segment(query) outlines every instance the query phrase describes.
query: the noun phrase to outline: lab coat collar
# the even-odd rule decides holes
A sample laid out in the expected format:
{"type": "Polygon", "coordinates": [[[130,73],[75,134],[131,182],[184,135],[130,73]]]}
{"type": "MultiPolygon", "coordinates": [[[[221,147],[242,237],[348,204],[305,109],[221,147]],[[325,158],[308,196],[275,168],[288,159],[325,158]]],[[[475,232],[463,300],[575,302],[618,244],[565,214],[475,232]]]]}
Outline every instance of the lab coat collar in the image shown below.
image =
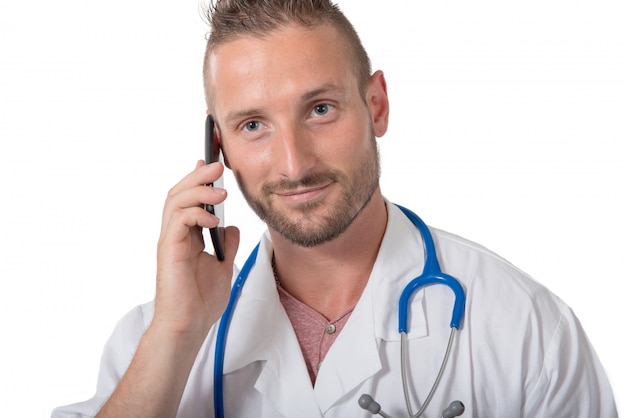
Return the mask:
{"type": "MultiPolygon", "coordinates": [[[[394,204],[387,203],[388,213],[388,223],[379,253],[366,288],[344,328],[329,351],[320,370],[314,390],[311,385],[299,345],[291,324],[280,302],[271,267],[272,244],[267,231],[262,238],[256,262],[244,287],[228,333],[224,373],[229,373],[258,361],[266,362],[255,386],[258,391],[269,398],[285,416],[305,416],[302,411],[309,411],[317,417],[320,412],[325,412],[342,397],[380,370],[382,365],[378,348],[379,340],[398,341],[397,320],[397,303],[402,290],[409,281],[421,273],[423,265],[423,248],[419,232],[394,204]]],[[[423,298],[419,294],[414,297],[410,325],[410,338],[417,338],[427,335],[423,309],[423,298]]]]}
{"type": "MultiPolygon", "coordinates": [[[[400,341],[400,336],[398,330],[398,302],[401,294],[407,284],[422,273],[424,268],[424,247],[420,232],[395,204],[386,201],[388,216],[387,228],[367,286],[362,299],[371,298],[374,316],[375,332],[375,337],[385,341],[400,341]]],[[[419,292],[413,296],[410,314],[409,329],[409,338],[421,338],[427,335],[427,326],[424,313],[424,292],[419,292]]]]}

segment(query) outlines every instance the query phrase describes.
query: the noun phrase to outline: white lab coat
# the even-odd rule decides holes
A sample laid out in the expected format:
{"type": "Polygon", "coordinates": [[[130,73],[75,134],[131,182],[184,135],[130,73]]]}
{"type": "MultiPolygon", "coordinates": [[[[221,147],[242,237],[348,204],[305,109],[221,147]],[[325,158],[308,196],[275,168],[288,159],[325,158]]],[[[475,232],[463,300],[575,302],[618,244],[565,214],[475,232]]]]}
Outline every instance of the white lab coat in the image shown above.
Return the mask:
{"type": "MultiPolygon", "coordinates": [[[[387,414],[397,417],[407,416],[400,375],[400,345],[397,327],[397,300],[406,283],[421,273],[423,265],[423,249],[420,233],[395,206],[388,204],[389,220],[386,233],[369,281],[354,311],[324,360],[314,388],[311,383],[296,337],[278,297],[270,263],[272,250],[268,233],[262,239],[257,261],[245,285],[233,317],[227,342],[224,371],[225,412],[227,417],[272,417],[325,418],[372,417],[356,403],[363,392],[371,394],[387,414]]],[[[562,301],[506,261],[478,245],[444,232],[431,229],[443,271],[457,278],[467,292],[466,316],[459,332],[441,385],[424,417],[440,417],[443,409],[453,400],[461,400],[467,409],[462,417],[533,417],[618,417],[608,380],[598,359],[573,313],[562,301]]],[[[411,396],[415,411],[427,395],[437,374],[449,336],[453,294],[446,286],[431,286],[413,296],[409,335],[411,396]]],[[[52,417],[92,416],[111,393],[128,366],[143,332],[152,318],[153,304],[146,304],[133,310],[120,321],[105,348],[95,397],[88,401],[56,409],[52,417]]],[[[200,351],[190,375],[179,409],[178,417],[213,417],[213,360],[216,331],[214,326],[200,351]]]]}

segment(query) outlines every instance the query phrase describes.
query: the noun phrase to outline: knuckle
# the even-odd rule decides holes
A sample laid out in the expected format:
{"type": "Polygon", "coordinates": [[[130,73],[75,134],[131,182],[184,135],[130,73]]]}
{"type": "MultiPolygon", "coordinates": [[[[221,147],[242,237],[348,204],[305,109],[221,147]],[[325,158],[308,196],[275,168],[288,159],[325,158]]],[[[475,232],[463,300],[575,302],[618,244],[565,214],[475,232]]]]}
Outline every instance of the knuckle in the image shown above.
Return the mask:
{"type": "Polygon", "coordinates": [[[174,186],[167,191],[167,195],[166,196],[168,200],[170,199],[177,194],[177,190],[176,186],[174,186]]]}

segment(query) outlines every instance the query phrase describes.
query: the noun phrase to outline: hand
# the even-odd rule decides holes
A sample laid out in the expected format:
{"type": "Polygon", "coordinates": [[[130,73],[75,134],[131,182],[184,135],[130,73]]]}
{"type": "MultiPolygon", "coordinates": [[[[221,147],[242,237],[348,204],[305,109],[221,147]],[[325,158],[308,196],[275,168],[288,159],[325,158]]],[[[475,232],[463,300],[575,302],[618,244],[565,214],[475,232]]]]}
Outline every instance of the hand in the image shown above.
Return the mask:
{"type": "Polygon", "coordinates": [[[221,262],[205,251],[202,229],[218,226],[218,219],[203,208],[203,204],[218,204],[226,199],[226,191],[205,186],[219,178],[224,169],[221,163],[206,165],[200,160],[194,170],[170,190],[165,204],[157,254],[157,277],[154,318],[151,324],[142,337],[130,365],[111,396],[99,412],[97,417],[139,416],[150,417],[175,416],[191,369],[198,352],[211,326],[218,320],[226,306],[230,291],[234,259],[239,243],[239,230],[233,226],[223,230],[225,260],[221,262]]]}
{"type": "Polygon", "coordinates": [[[164,208],[161,232],[158,245],[157,258],[157,275],[154,326],[164,326],[167,331],[192,336],[197,341],[203,341],[210,328],[219,318],[226,307],[229,295],[235,255],[239,244],[239,230],[234,227],[228,227],[221,231],[224,242],[225,261],[221,261],[206,252],[201,228],[212,228],[218,225],[219,219],[202,208],[204,204],[217,205],[226,199],[226,190],[205,186],[205,184],[212,183],[222,175],[224,168],[220,162],[206,165],[200,160],[194,170],[169,191],[164,208]]]}

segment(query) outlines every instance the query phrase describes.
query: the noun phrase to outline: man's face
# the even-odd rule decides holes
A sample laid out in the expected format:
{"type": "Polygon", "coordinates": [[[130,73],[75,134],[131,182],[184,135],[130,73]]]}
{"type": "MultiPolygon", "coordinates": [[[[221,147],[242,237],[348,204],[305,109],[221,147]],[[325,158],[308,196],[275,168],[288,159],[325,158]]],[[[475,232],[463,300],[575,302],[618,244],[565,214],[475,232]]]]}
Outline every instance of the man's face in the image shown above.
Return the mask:
{"type": "Polygon", "coordinates": [[[368,106],[360,92],[350,56],[339,35],[332,27],[324,25],[313,29],[292,26],[276,31],[265,37],[243,37],[219,46],[210,57],[208,80],[212,93],[212,112],[219,126],[223,149],[229,164],[248,203],[268,226],[295,244],[310,247],[332,240],[341,234],[367,204],[378,187],[379,163],[374,130],[368,106]]]}

